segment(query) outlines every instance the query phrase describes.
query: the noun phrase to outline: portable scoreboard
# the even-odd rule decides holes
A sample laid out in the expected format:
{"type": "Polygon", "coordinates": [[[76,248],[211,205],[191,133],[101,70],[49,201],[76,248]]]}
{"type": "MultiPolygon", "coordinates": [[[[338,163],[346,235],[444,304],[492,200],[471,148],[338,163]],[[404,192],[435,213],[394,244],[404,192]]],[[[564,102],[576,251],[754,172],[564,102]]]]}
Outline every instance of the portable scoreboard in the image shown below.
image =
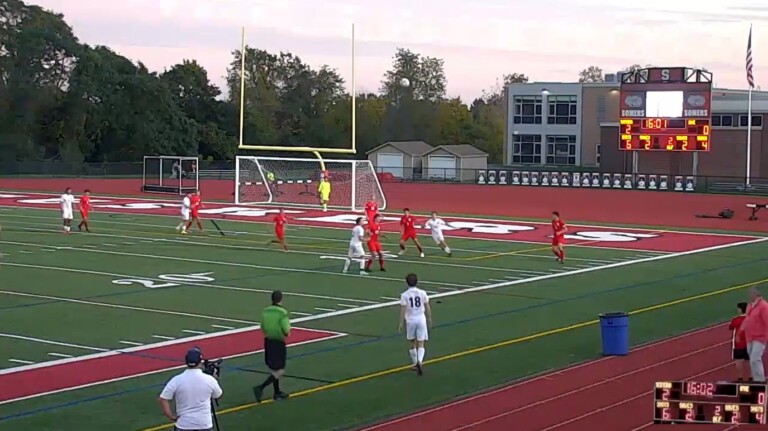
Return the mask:
{"type": "Polygon", "coordinates": [[[620,149],[628,151],[710,151],[712,73],[703,70],[686,68],[647,68],[624,73],[621,78],[620,95],[620,112],[619,121],[620,149]]]}
{"type": "Polygon", "coordinates": [[[733,383],[719,383],[684,381],[674,382],[656,382],[654,390],[654,423],[659,424],[697,423],[702,424],[722,423],[745,424],[766,424],[766,392],[768,388],[765,384],[733,383]]]}

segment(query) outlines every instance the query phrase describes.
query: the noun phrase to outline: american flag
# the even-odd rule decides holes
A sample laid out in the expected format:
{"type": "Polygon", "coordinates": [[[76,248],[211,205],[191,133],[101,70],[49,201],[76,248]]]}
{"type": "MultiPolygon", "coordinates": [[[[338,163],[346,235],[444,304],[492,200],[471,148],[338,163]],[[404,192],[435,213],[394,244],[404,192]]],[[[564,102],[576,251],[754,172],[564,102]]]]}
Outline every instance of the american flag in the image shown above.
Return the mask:
{"type": "Polygon", "coordinates": [[[746,71],[748,84],[750,88],[754,88],[753,66],[752,53],[752,28],[750,27],[746,57],[746,71]]]}

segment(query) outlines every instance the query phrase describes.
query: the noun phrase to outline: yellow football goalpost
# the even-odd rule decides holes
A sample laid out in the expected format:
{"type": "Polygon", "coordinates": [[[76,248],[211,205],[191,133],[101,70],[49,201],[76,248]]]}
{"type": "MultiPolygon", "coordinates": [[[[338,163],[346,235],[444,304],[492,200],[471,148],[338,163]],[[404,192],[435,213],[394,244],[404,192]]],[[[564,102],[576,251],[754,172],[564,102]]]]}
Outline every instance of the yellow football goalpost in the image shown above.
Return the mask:
{"type": "Polygon", "coordinates": [[[386,208],[386,201],[375,171],[371,162],[367,160],[325,160],[322,154],[356,154],[356,55],[355,24],[351,25],[351,135],[349,146],[345,148],[327,148],[307,146],[278,146],[249,144],[244,142],[246,71],[246,27],[241,28],[241,48],[239,108],[239,150],[302,153],[310,153],[316,158],[291,158],[248,156],[237,156],[235,178],[235,202],[239,204],[260,203],[269,203],[300,206],[317,206],[317,198],[311,188],[326,173],[333,184],[333,190],[330,207],[358,210],[368,200],[375,200],[381,209],[386,208]]]}

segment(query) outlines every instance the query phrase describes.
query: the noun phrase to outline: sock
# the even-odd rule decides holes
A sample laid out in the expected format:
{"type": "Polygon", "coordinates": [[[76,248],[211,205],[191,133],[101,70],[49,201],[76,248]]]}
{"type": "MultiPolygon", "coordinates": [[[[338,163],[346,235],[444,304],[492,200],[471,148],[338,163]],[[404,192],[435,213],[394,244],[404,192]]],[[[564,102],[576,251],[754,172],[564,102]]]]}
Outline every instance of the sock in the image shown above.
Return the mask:
{"type": "Polygon", "coordinates": [[[423,347],[419,347],[417,350],[417,359],[418,363],[423,363],[424,358],[425,354],[425,348],[423,347]]]}
{"type": "Polygon", "coordinates": [[[276,394],[280,392],[280,390],[279,379],[277,379],[273,378],[272,385],[273,385],[274,393],[276,394]]]}
{"type": "Polygon", "coordinates": [[[379,262],[379,266],[380,268],[384,268],[384,259],[382,255],[379,255],[378,262],[379,262]]]}
{"type": "Polygon", "coordinates": [[[413,366],[417,364],[417,349],[412,348],[412,349],[409,350],[409,352],[412,362],[413,366]]]}
{"type": "Polygon", "coordinates": [[[182,222],[177,225],[176,230],[179,230],[183,228],[184,226],[184,222],[182,222]]]}
{"type": "Polygon", "coordinates": [[[400,244],[399,246],[400,250],[405,251],[405,246],[404,244],[400,244]]]}
{"type": "Polygon", "coordinates": [[[373,260],[374,259],[367,259],[365,263],[365,269],[368,270],[372,266],[373,260]]]}
{"type": "Polygon", "coordinates": [[[260,386],[260,387],[262,390],[271,384],[275,381],[274,376],[270,375],[260,386]]]}
{"type": "Polygon", "coordinates": [[[422,253],[423,253],[423,250],[421,246],[419,245],[416,246],[419,252],[422,253]]]}
{"type": "Polygon", "coordinates": [[[346,272],[347,272],[351,263],[351,262],[349,258],[345,258],[343,271],[346,272]]]}
{"type": "Polygon", "coordinates": [[[564,260],[565,255],[565,251],[563,250],[562,250],[558,253],[560,253],[560,259],[563,260],[564,260]]]}
{"type": "Polygon", "coordinates": [[[365,259],[361,259],[360,258],[359,263],[360,270],[362,270],[364,269],[366,260],[365,259]]]}
{"type": "Polygon", "coordinates": [[[324,211],[327,210],[327,204],[323,204],[322,206],[324,211]]]}
{"type": "Polygon", "coordinates": [[[558,250],[553,250],[553,254],[558,258],[560,257],[560,254],[558,250]]]}
{"type": "Polygon", "coordinates": [[[447,247],[447,245],[444,251],[449,254],[451,253],[450,247],[447,247]]]}

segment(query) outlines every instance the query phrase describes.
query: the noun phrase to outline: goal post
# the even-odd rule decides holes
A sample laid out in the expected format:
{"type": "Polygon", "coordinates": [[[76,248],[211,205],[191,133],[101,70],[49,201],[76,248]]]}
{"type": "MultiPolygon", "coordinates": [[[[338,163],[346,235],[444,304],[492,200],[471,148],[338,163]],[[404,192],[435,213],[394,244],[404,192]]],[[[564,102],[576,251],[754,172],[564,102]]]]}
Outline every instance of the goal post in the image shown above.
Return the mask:
{"type": "Polygon", "coordinates": [[[184,194],[196,191],[199,187],[199,170],[198,157],[174,156],[144,156],[143,161],[143,170],[141,191],[149,193],[172,194],[184,194]]]}
{"type": "Polygon", "coordinates": [[[235,204],[269,204],[305,207],[319,207],[318,184],[325,172],[331,185],[329,207],[339,209],[361,210],[367,201],[375,201],[381,210],[386,209],[386,199],[373,166],[369,160],[344,160],[247,156],[236,156],[235,193],[235,204]]]}

